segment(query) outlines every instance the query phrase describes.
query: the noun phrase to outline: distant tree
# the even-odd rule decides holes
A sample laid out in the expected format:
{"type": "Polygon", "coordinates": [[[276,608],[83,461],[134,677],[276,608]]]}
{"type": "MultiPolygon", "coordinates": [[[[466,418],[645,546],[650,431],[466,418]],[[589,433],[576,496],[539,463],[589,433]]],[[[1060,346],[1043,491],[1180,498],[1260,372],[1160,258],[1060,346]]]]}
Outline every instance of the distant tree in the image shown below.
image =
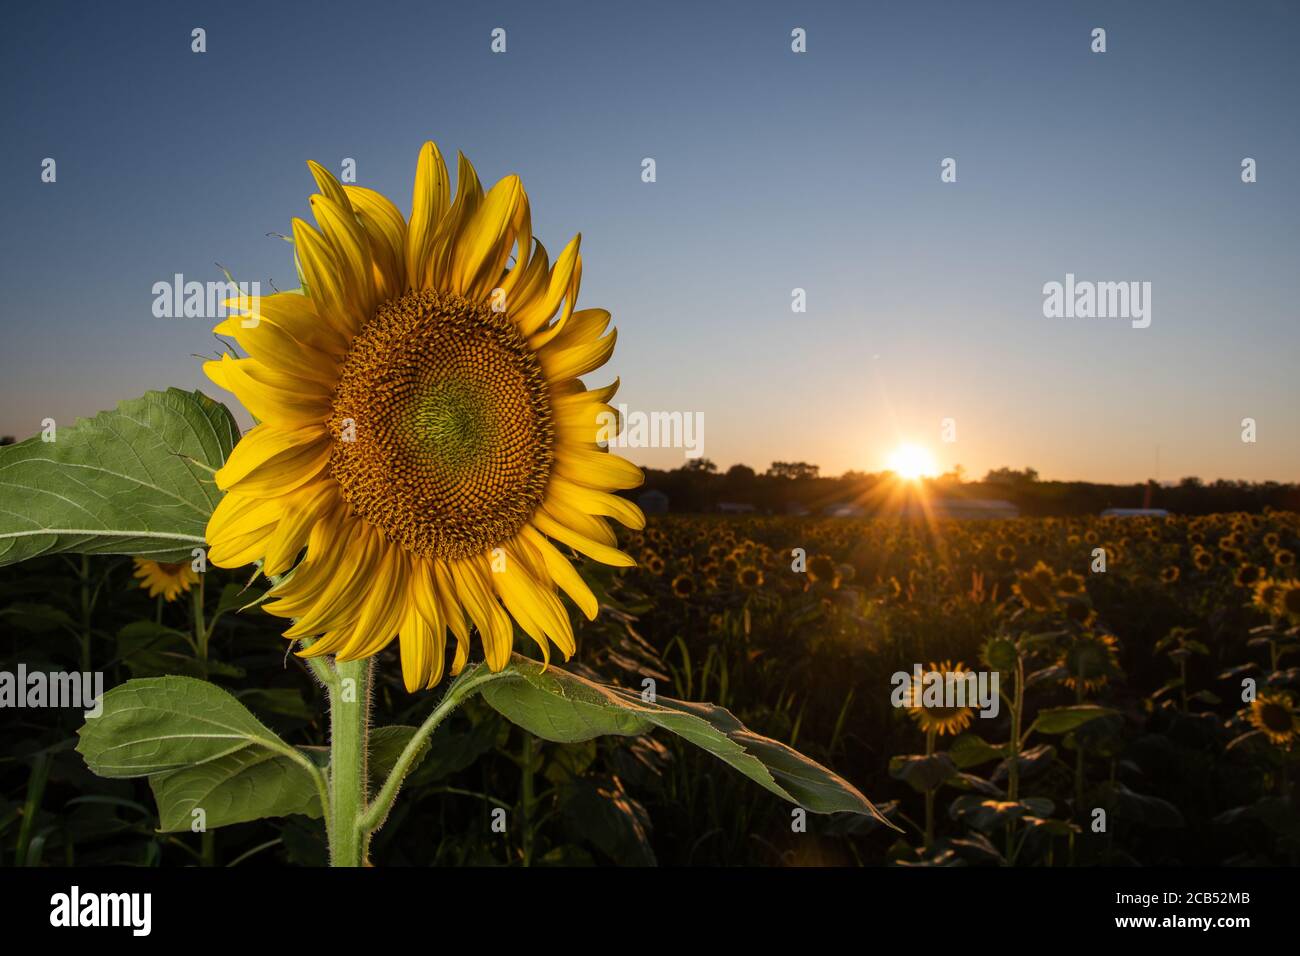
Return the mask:
{"type": "Polygon", "coordinates": [[[770,477],[788,479],[815,479],[819,477],[820,468],[816,465],[804,462],[773,462],[766,474],[770,477]]]}
{"type": "Polygon", "coordinates": [[[957,463],[952,469],[935,478],[936,483],[942,485],[959,485],[962,483],[966,473],[964,467],[957,463]]]}
{"type": "Polygon", "coordinates": [[[992,484],[1011,485],[1032,484],[1038,480],[1038,473],[1035,469],[1027,467],[1022,470],[1018,470],[1006,467],[991,470],[985,475],[984,482],[992,484]]]}
{"type": "Polygon", "coordinates": [[[717,466],[712,460],[702,457],[698,458],[688,459],[682,469],[689,472],[699,472],[712,474],[717,472],[717,466]]]}
{"type": "Polygon", "coordinates": [[[730,467],[726,472],[725,476],[730,482],[741,483],[753,481],[757,475],[754,469],[746,465],[738,463],[730,467]]]}

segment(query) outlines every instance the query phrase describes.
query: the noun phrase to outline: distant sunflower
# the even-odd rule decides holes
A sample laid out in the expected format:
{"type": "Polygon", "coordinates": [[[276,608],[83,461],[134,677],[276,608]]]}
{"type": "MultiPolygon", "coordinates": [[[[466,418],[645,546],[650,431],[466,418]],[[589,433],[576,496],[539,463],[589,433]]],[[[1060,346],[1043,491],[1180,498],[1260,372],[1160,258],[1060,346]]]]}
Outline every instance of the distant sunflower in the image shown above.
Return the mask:
{"type": "Polygon", "coordinates": [[[1300,581],[1280,586],[1280,595],[1278,599],[1278,605],[1283,613],[1287,615],[1294,621],[1300,622],[1300,581]]]}
{"type": "Polygon", "coordinates": [[[1296,737],[1300,729],[1297,725],[1297,715],[1293,707],[1290,696],[1284,692],[1276,691],[1262,691],[1250,707],[1249,720],[1254,727],[1264,733],[1271,743],[1281,746],[1288,746],[1296,737]]]}
{"type": "Polygon", "coordinates": [[[607,517],[638,530],[645,525],[640,509],[612,492],[641,484],[641,470],[596,444],[618,382],[589,392],[579,379],[607,361],[616,341],[603,309],[574,310],[582,269],[576,236],[553,264],[533,236],[529,201],[517,176],[507,176],[485,193],[470,162],[460,157],[455,199],[440,151],[430,142],[420,150],[410,220],[387,198],[368,188],[341,185],[321,165],[309,164],[320,193],[310,199],[319,230],[296,218],[291,229],[303,290],[230,303],[249,315],[225,320],[215,331],[235,338],[252,357],[208,362],[204,369],[217,384],[234,393],[261,423],[245,435],[215,479],[225,495],[207,526],[212,562],[230,568],[260,559],[268,576],[294,571],[275,585],[265,611],[294,621],[285,638],[318,638],[303,655],[333,654],[344,661],[373,656],[398,636],[407,689],[431,688],[442,678],[447,630],[458,639],[452,674],[466,666],[472,624],[480,635],[489,668],[500,671],[512,652],[513,621],[549,656],[552,642],[568,657],[575,649],[569,614],[554,591],[557,584],[590,619],[597,615],[598,599],[552,540],[607,565],[633,566],[632,558],[618,550],[607,517]]]}
{"type": "Polygon", "coordinates": [[[1239,587],[1246,588],[1252,587],[1256,581],[1264,577],[1267,573],[1265,569],[1253,564],[1243,564],[1237,570],[1234,575],[1234,584],[1239,587]]]}
{"type": "Polygon", "coordinates": [[[1178,566],[1174,565],[1163,567],[1160,572],[1159,577],[1161,582],[1167,584],[1172,584],[1178,582],[1180,575],[1180,570],[1178,566]]]}
{"type": "Polygon", "coordinates": [[[751,565],[742,566],[737,575],[737,581],[743,587],[749,589],[760,587],[763,583],[763,572],[758,568],[751,565]]]}
{"type": "Polygon", "coordinates": [[[1288,568],[1294,566],[1295,562],[1295,556],[1292,551],[1280,548],[1274,552],[1274,562],[1277,567],[1282,568],[1288,568]]]}
{"type": "Polygon", "coordinates": [[[696,590],[696,583],[694,578],[688,574],[680,574],[672,580],[672,588],[675,595],[680,598],[688,598],[694,594],[696,590]]]}
{"type": "Polygon", "coordinates": [[[1118,641],[1113,635],[1088,635],[1075,638],[1058,659],[1058,665],[1064,669],[1067,675],[1063,681],[1066,686],[1072,689],[1082,688],[1085,693],[1092,693],[1104,686],[1110,678],[1117,676],[1121,673],[1118,660],[1118,641]]]}
{"type": "Polygon", "coordinates": [[[1061,595],[1072,596],[1083,594],[1085,588],[1085,582],[1083,576],[1071,571],[1066,571],[1056,579],[1056,589],[1061,595]]]}
{"type": "Polygon", "coordinates": [[[1279,612],[1279,606],[1285,585],[1268,577],[1259,580],[1253,586],[1253,606],[1269,614],[1275,614],[1279,612]]]}
{"type": "Polygon", "coordinates": [[[193,584],[198,583],[198,574],[193,569],[190,562],[163,563],[138,557],[133,559],[134,569],[134,577],[141,580],[139,587],[148,590],[149,597],[153,598],[161,594],[166,602],[171,602],[190,590],[193,584]]]}
{"type": "Polygon", "coordinates": [[[807,568],[808,577],[814,582],[822,582],[837,588],[839,582],[839,578],[834,560],[826,555],[819,554],[810,559],[807,568]]]}
{"type": "Polygon", "coordinates": [[[1017,573],[1013,590],[1029,608],[1036,610],[1048,610],[1057,606],[1053,590],[1055,574],[1040,560],[1031,571],[1017,573]]]}
{"type": "MultiPolygon", "coordinates": [[[[912,684],[906,701],[907,713],[925,733],[936,732],[939,736],[959,734],[971,724],[975,712],[970,706],[929,706],[924,704],[923,697],[924,689],[912,684]]],[[[928,673],[936,673],[944,677],[946,691],[948,674],[958,675],[969,672],[960,661],[955,664],[946,661],[930,664],[928,673]]]]}
{"type": "Polygon", "coordinates": [[[1214,556],[1209,550],[1201,549],[1195,552],[1193,556],[1193,562],[1197,569],[1202,571],[1206,571],[1213,567],[1215,560],[1214,556]]]}

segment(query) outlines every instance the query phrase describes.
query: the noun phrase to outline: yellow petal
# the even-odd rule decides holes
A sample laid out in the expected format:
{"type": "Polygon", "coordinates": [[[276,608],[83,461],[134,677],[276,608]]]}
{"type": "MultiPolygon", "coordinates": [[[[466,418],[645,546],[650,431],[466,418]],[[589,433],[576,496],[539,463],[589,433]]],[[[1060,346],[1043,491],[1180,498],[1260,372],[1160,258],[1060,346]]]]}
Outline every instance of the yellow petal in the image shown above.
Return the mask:
{"type": "Polygon", "coordinates": [[[321,428],[304,428],[290,431],[259,424],[241,439],[224,467],[215,474],[218,487],[224,490],[238,489],[241,494],[256,497],[273,497],[291,492],[315,478],[327,464],[331,452],[327,434],[321,428]]]}
{"type": "Polygon", "coordinates": [[[580,574],[575,570],[569,560],[563,555],[541,534],[532,527],[527,525],[520,531],[520,537],[540,555],[544,562],[546,572],[556,583],[574,602],[588,620],[595,620],[599,605],[596,597],[580,574]]]}
{"type": "Polygon", "coordinates": [[[468,222],[452,249],[450,289],[474,301],[482,300],[500,281],[517,232],[522,208],[526,210],[527,202],[519,176],[512,175],[504,178],[494,186],[468,222]]]}
{"type": "Polygon", "coordinates": [[[564,348],[556,348],[549,346],[538,351],[538,358],[548,379],[554,381],[570,378],[575,378],[602,366],[608,360],[614,349],[617,337],[617,330],[613,330],[606,337],[564,348]]]}
{"type": "Polygon", "coordinates": [[[636,530],[644,529],[645,519],[638,506],[622,497],[576,484],[556,475],[551,478],[547,488],[547,496],[553,495],[567,505],[590,514],[614,518],[626,527],[636,530]]]}
{"type": "Polygon", "coordinates": [[[292,222],[293,237],[300,275],[306,291],[315,304],[318,315],[349,341],[359,330],[362,324],[370,316],[355,314],[335,253],[330,243],[302,219],[295,218],[292,222]]]}
{"type": "Polygon", "coordinates": [[[638,487],[644,482],[644,475],[638,467],[624,459],[609,452],[560,446],[556,449],[554,473],[584,486],[606,490],[624,490],[638,487]]]}
{"type": "Polygon", "coordinates": [[[616,549],[592,540],[565,526],[553,517],[543,508],[534,513],[531,521],[538,530],[549,536],[602,563],[617,567],[635,567],[635,562],[631,557],[616,549]]]}
{"type": "Polygon", "coordinates": [[[405,239],[405,268],[409,289],[429,288],[428,272],[431,254],[437,231],[449,208],[449,180],[445,163],[436,145],[427,141],[420,151],[413,190],[412,211],[405,239]]]}
{"type": "Polygon", "coordinates": [[[310,198],[313,211],[322,232],[334,251],[334,257],[340,268],[340,280],[352,312],[365,321],[374,313],[377,303],[375,294],[373,268],[368,240],[364,230],[352,211],[350,202],[345,207],[321,194],[310,198]]]}
{"type": "Polygon", "coordinates": [[[473,558],[448,562],[458,598],[479,631],[490,670],[494,673],[501,671],[509,660],[513,645],[510,618],[498,602],[486,579],[486,575],[491,574],[483,560],[473,558]]]}

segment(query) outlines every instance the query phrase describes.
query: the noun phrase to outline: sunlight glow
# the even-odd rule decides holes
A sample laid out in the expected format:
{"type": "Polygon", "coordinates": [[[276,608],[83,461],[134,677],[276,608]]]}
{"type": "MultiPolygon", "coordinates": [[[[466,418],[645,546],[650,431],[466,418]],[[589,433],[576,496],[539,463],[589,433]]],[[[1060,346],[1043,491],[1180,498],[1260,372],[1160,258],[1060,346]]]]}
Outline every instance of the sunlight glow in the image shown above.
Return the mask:
{"type": "Polygon", "coordinates": [[[900,446],[891,453],[887,462],[887,467],[901,477],[908,480],[915,480],[936,474],[937,470],[933,457],[927,449],[914,444],[905,444],[900,446]]]}

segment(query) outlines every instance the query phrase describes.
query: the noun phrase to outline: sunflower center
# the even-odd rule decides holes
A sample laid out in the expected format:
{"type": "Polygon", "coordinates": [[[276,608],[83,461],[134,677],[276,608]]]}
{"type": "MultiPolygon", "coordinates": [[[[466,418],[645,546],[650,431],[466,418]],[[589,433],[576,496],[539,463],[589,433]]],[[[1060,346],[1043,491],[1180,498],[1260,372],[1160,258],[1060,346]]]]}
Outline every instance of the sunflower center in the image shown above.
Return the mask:
{"type": "Polygon", "coordinates": [[[1292,729],[1292,717],[1291,712],[1288,708],[1267,700],[1259,709],[1260,720],[1264,727],[1276,733],[1284,733],[1292,729]]]}
{"type": "Polygon", "coordinates": [[[453,294],[423,290],[384,302],[354,341],[342,367],[328,426],[335,440],[330,459],[330,471],[355,512],[411,553],[450,560],[491,550],[517,533],[541,504],[553,462],[555,440],[547,380],[533,351],[507,315],[453,294]]]}

